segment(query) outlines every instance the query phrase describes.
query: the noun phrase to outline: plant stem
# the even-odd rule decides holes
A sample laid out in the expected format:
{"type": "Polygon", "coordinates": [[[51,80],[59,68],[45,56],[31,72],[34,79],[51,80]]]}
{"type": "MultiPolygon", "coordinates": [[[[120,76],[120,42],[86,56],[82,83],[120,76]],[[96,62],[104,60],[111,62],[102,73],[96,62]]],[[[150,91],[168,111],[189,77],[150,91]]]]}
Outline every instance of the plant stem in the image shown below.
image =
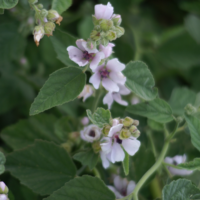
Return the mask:
{"type": "Polygon", "coordinates": [[[98,170],[96,169],[98,168],[94,168],[93,171],[95,176],[101,179],[101,176],[98,170]]]}
{"type": "Polygon", "coordinates": [[[155,159],[157,159],[157,152],[153,141],[153,137],[151,131],[148,131],[147,134],[149,138],[151,145],[152,149],[155,159]]]}
{"type": "Polygon", "coordinates": [[[93,113],[95,111],[98,105],[100,98],[102,94],[102,87],[100,87],[100,89],[98,91],[96,98],[95,98],[92,110],[93,113]]]}

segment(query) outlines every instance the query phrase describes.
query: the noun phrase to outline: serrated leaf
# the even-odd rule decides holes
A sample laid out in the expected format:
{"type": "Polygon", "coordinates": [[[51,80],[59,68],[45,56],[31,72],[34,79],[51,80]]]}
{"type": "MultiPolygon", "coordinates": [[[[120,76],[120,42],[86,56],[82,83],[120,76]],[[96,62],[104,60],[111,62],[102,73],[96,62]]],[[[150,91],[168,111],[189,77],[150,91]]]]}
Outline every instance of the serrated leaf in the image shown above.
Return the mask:
{"type": "Polygon", "coordinates": [[[0,0],[0,8],[5,9],[10,9],[16,6],[18,2],[18,0],[0,0]]]}
{"type": "Polygon", "coordinates": [[[200,158],[195,158],[194,160],[189,162],[183,163],[182,163],[178,165],[177,166],[183,169],[192,170],[200,170],[200,158]]]}
{"type": "Polygon", "coordinates": [[[52,3],[52,9],[57,11],[60,15],[71,6],[72,2],[72,0],[53,0],[52,3]]]}
{"type": "Polygon", "coordinates": [[[16,151],[12,153],[7,155],[6,169],[11,172],[11,174],[20,180],[22,184],[24,184],[35,192],[42,195],[48,195],[63,186],[66,182],[75,177],[76,172],[76,168],[74,164],[66,151],[62,148],[50,142],[42,141],[36,141],[34,144],[24,149],[16,151]]]}
{"type": "Polygon", "coordinates": [[[99,157],[99,153],[96,153],[92,150],[94,149],[90,149],[86,150],[82,152],[80,152],[74,155],[73,158],[76,160],[81,162],[83,166],[84,165],[87,165],[90,169],[91,170],[95,167],[98,161],[99,157]]]}
{"type": "Polygon", "coordinates": [[[0,153],[0,174],[3,174],[5,170],[5,166],[4,165],[6,161],[6,159],[3,153],[1,151],[0,153]]]}
{"type": "Polygon", "coordinates": [[[41,89],[38,95],[31,106],[30,111],[30,115],[34,115],[56,106],[61,105],[74,99],[81,93],[84,87],[85,83],[86,76],[85,75],[82,71],[81,69],[70,67],[66,68],[63,68],[52,73],[49,78],[41,89]]]}
{"type": "Polygon", "coordinates": [[[191,141],[194,147],[200,151],[200,120],[197,118],[193,116],[186,116],[185,114],[185,119],[187,123],[191,136],[191,141]]]}
{"type": "Polygon", "coordinates": [[[51,36],[50,39],[54,47],[58,59],[67,66],[78,66],[77,64],[72,61],[69,57],[67,50],[66,50],[68,46],[76,46],[76,38],[67,33],[62,31],[58,29],[57,28],[52,38],[51,36]]]}
{"type": "Polygon", "coordinates": [[[125,158],[122,163],[123,163],[123,167],[125,175],[127,176],[129,173],[129,154],[125,151],[124,150],[125,156],[125,158]]]}
{"type": "Polygon", "coordinates": [[[15,150],[18,149],[23,148],[31,144],[33,144],[36,139],[40,139],[48,141],[52,141],[58,144],[62,143],[64,140],[60,139],[54,132],[54,123],[56,122],[56,118],[53,115],[41,114],[40,115],[31,117],[29,119],[21,120],[15,124],[10,126],[9,126],[2,130],[1,134],[1,138],[5,141],[5,143],[15,150]]]}
{"type": "Polygon", "coordinates": [[[93,113],[89,110],[86,110],[88,116],[92,123],[96,125],[100,128],[101,128],[105,127],[103,126],[110,123],[111,115],[110,111],[108,110],[106,110],[102,108],[97,108],[97,110],[92,114],[93,113]]]}
{"type": "Polygon", "coordinates": [[[184,109],[186,105],[190,103],[190,104],[194,105],[196,98],[196,93],[191,90],[187,88],[183,87],[184,88],[175,88],[172,92],[169,102],[170,105],[172,109],[174,114],[179,115],[183,115],[184,113],[184,109]]]}
{"type": "Polygon", "coordinates": [[[49,197],[44,199],[47,200],[73,200],[71,199],[78,200],[115,200],[115,196],[113,192],[109,190],[102,180],[96,177],[93,177],[86,175],[85,176],[79,177],[72,180],[67,183],[61,188],[55,192],[49,197]]]}
{"type": "Polygon", "coordinates": [[[168,185],[167,185],[163,188],[162,195],[163,200],[198,200],[200,199],[200,190],[194,185],[193,185],[191,181],[184,179],[179,179],[175,181],[173,181],[168,185]]]}
{"type": "Polygon", "coordinates": [[[172,111],[168,103],[161,99],[158,98],[154,100],[149,102],[140,103],[135,105],[129,106],[126,109],[126,111],[136,115],[140,115],[148,118],[160,123],[165,123],[169,122],[173,120],[172,113],[172,111]]]}
{"type": "Polygon", "coordinates": [[[132,61],[127,64],[125,70],[124,68],[123,73],[126,77],[127,78],[126,82],[126,86],[139,97],[145,100],[150,101],[156,98],[157,94],[157,88],[154,88],[155,84],[155,82],[153,76],[148,68],[146,64],[140,61],[136,61],[134,62],[132,61]]]}

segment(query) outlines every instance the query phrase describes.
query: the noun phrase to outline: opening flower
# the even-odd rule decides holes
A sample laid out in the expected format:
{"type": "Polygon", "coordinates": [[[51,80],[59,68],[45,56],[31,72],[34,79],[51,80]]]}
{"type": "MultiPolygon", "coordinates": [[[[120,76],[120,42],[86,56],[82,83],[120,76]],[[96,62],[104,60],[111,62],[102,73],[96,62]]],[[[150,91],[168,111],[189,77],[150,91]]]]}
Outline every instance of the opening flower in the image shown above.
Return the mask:
{"type": "Polygon", "coordinates": [[[110,3],[109,1],[107,4],[108,5],[99,4],[95,5],[95,17],[98,19],[111,19],[112,14],[113,16],[114,9],[110,3]]]}
{"type": "Polygon", "coordinates": [[[121,96],[122,95],[126,95],[130,94],[130,90],[125,87],[124,85],[118,84],[119,88],[119,92],[108,92],[103,99],[103,103],[108,105],[108,109],[110,109],[112,104],[113,104],[114,100],[115,101],[120,104],[126,106],[128,105],[128,102],[124,101],[121,96]]]}
{"type": "Polygon", "coordinates": [[[88,142],[92,142],[91,143],[99,139],[101,135],[101,131],[98,126],[94,125],[90,125],[86,127],[80,132],[80,134],[81,138],[86,141],[88,142]]]}
{"type": "Polygon", "coordinates": [[[110,60],[105,64],[98,66],[94,71],[93,69],[94,74],[91,77],[89,81],[91,83],[92,83],[95,89],[98,89],[101,82],[102,82],[103,87],[110,92],[118,92],[120,88],[119,88],[118,84],[124,85],[126,81],[126,77],[120,72],[125,68],[125,65],[119,62],[117,58],[110,60]]]}
{"type": "Polygon", "coordinates": [[[121,161],[123,161],[125,157],[124,149],[129,155],[133,156],[139,149],[140,145],[140,141],[139,141],[135,138],[131,136],[128,138],[123,140],[119,138],[119,135],[121,130],[123,126],[123,124],[118,124],[118,125],[111,127],[111,128],[108,134],[108,137],[106,137],[102,138],[101,143],[101,148],[104,153],[110,155],[107,155],[107,158],[113,163],[121,161]]]}
{"type": "Polygon", "coordinates": [[[83,96],[83,102],[85,102],[85,100],[93,94],[93,89],[91,85],[86,84],[84,87],[83,91],[79,94],[78,98],[82,98],[83,96]]]}
{"type": "Polygon", "coordinates": [[[96,48],[94,49],[90,49],[87,47],[87,43],[85,40],[81,39],[80,39],[76,41],[76,46],[77,44],[78,48],[73,46],[69,46],[67,49],[67,50],[69,54],[69,58],[80,66],[84,66],[90,63],[90,68],[93,70],[97,67],[100,61],[105,57],[103,52],[99,52],[96,48]]]}

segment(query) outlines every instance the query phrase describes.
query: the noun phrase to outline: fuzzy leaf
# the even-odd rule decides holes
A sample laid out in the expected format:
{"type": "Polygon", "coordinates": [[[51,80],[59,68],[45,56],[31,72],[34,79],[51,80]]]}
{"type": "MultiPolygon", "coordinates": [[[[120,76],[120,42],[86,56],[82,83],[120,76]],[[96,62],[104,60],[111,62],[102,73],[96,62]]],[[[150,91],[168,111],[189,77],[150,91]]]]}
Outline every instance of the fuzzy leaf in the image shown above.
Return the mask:
{"type": "Polygon", "coordinates": [[[61,105],[74,99],[81,93],[84,87],[85,83],[86,76],[85,75],[80,69],[71,67],[67,67],[69,68],[63,68],[52,73],[49,78],[41,89],[38,95],[31,106],[30,111],[30,115],[34,115],[56,106],[61,105]]]}
{"type": "Polygon", "coordinates": [[[157,88],[154,88],[155,84],[155,82],[153,76],[148,68],[146,64],[140,61],[136,61],[134,62],[132,61],[127,64],[125,69],[123,72],[127,79],[126,82],[126,86],[133,92],[138,96],[145,100],[150,101],[156,98],[157,94],[157,88]]]}
{"type": "Polygon", "coordinates": [[[76,168],[74,164],[66,151],[62,148],[50,142],[42,141],[37,141],[32,145],[27,147],[21,150],[16,151],[12,153],[7,155],[6,169],[11,172],[11,174],[20,180],[22,184],[26,185],[28,187],[33,190],[33,191],[42,195],[48,195],[63,186],[66,182],[75,177],[76,172],[76,168]]]}
{"type": "Polygon", "coordinates": [[[177,165],[179,167],[183,169],[192,170],[200,170],[200,158],[196,158],[192,161],[188,162],[177,165]]]}
{"type": "Polygon", "coordinates": [[[88,116],[92,123],[96,125],[100,128],[103,128],[103,126],[110,123],[111,115],[110,111],[108,110],[106,110],[102,108],[97,108],[97,110],[92,114],[93,113],[89,110],[86,111],[88,116]]]}
{"type": "Polygon", "coordinates": [[[52,9],[57,11],[60,15],[70,7],[72,3],[72,0],[53,0],[52,3],[52,9]]]}
{"type": "Polygon", "coordinates": [[[168,103],[161,99],[158,98],[154,100],[149,102],[140,103],[135,105],[129,106],[126,109],[126,111],[136,115],[140,115],[148,118],[160,123],[165,123],[169,122],[173,120],[172,113],[172,111],[168,103]]]}
{"type": "Polygon", "coordinates": [[[0,8],[5,9],[10,9],[16,6],[18,2],[18,0],[0,0],[0,8]]]}
{"type": "Polygon", "coordinates": [[[125,175],[127,176],[129,173],[129,154],[125,151],[124,150],[125,156],[125,158],[122,163],[123,163],[123,167],[125,175]]]}
{"type": "Polygon", "coordinates": [[[76,178],[72,180],[67,183],[61,188],[55,192],[49,197],[45,198],[45,200],[93,200],[115,200],[115,196],[112,191],[110,191],[107,187],[103,182],[103,181],[96,177],[93,177],[86,175],[85,176],[76,178]]]}
{"type": "Polygon", "coordinates": [[[3,174],[5,170],[5,166],[4,165],[6,161],[6,159],[3,153],[1,151],[0,153],[0,174],[3,174]]]}

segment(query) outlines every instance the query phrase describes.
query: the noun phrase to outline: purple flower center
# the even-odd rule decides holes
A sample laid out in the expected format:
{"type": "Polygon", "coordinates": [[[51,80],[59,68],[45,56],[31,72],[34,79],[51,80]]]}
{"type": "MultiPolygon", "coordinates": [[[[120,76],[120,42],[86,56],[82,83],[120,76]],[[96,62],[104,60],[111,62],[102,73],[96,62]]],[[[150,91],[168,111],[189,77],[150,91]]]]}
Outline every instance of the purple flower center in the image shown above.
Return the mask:
{"type": "Polygon", "coordinates": [[[83,58],[88,61],[92,60],[93,56],[94,58],[94,53],[90,53],[90,55],[87,51],[83,51],[83,58]]]}
{"type": "Polygon", "coordinates": [[[117,134],[115,137],[116,138],[116,142],[120,144],[122,144],[122,140],[120,139],[119,138],[117,134]]]}
{"type": "Polygon", "coordinates": [[[95,137],[95,132],[96,131],[92,130],[89,132],[89,136],[94,137],[95,137]]]}
{"type": "Polygon", "coordinates": [[[109,72],[106,68],[102,68],[99,72],[100,72],[101,78],[108,78],[109,76],[110,70],[109,72]]]}

